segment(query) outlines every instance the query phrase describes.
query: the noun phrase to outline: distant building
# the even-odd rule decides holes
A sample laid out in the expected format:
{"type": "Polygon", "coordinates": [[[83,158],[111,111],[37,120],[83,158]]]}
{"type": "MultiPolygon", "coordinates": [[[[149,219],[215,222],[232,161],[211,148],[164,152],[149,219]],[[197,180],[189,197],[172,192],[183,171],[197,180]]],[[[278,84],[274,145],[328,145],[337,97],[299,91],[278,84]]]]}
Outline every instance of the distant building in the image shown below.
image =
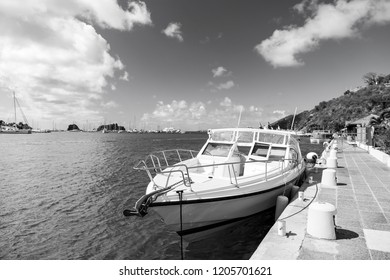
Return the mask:
{"type": "Polygon", "coordinates": [[[353,121],[346,121],[345,126],[348,127],[355,127],[359,125],[363,127],[368,126],[369,123],[372,117],[378,118],[378,116],[374,114],[371,114],[363,118],[353,121]]]}

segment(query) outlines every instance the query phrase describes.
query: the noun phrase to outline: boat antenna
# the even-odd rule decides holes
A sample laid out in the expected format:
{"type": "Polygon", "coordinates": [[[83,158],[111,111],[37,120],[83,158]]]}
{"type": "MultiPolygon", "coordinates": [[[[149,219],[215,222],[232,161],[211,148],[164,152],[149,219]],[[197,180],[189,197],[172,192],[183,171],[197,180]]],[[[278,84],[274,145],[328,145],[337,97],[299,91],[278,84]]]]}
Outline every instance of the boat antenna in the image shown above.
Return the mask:
{"type": "Polygon", "coordinates": [[[295,110],[292,122],[291,126],[291,130],[293,130],[293,127],[294,123],[297,110],[297,106],[295,109],[295,110]]]}
{"type": "Polygon", "coordinates": [[[238,121],[237,128],[238,128],[240,124],[241,116],[243,108],[243,106],[240,106],[240,112],[238,121]]]}

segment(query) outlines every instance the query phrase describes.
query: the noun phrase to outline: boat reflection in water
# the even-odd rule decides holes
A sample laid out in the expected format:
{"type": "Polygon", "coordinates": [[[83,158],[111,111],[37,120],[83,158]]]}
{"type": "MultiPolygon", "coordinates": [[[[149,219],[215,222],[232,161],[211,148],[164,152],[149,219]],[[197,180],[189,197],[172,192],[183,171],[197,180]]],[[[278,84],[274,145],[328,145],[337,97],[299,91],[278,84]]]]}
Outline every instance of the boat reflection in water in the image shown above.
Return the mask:
{"type": "Polygon", "coordinates": [[[150,207],[161,216],[166,225],[188,240],[199,239],[205,234],[221,228],[271,208],[275,206],[277,196],[283,194],[288,184],[296,184],[304,176],[305,164],[302,157],[298,141],[293,137],[291,132],[286,131],[246,128],[233,128],[231,129],[217,129],[209,130],[209,138],[199,152],[187,150],[171,150],[154,153],[138,163],[133,169],[145,171],[149,177],[150,181],[143,196],[136,202],[133,209],[124,211],[124,216],[145,216],[150,207]]]}

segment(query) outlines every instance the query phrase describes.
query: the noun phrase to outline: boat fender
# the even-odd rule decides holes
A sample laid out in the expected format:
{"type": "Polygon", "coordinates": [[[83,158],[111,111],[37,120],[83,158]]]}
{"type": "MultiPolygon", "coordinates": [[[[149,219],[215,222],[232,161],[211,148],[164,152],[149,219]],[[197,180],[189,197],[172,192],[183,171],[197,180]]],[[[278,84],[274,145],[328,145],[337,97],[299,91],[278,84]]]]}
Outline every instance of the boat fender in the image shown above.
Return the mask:
{"type": "Polygon", "coordinates": [[[306,156],[306,161],[307,163],[311,163],[315,164],[317,162],[318,156],[315,152],[309,152],[306,156]]]}
{"type": "Polygon", "coordinates": [[[296,195],[298,192],[300,188],[299,186],[293,185],[291,188],[290,196],[290,200],[293,200],[296,195]]]}
{"type": "Polygon", "coordinates": [[[289,200],[287,196],[280,195],[279,197],[278,195],[276,202],[275,217],[275,221],[277,221],[280,216],[286,207],[287,207],[289,200]]]}

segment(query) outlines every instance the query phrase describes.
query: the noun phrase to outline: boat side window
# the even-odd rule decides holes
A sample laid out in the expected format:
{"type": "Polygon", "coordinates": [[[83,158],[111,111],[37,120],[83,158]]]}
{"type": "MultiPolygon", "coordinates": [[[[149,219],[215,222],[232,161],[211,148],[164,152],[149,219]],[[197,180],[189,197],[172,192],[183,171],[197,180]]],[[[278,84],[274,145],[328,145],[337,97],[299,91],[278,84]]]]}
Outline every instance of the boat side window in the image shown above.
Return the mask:
{"type": "Polygon", "coordinates": [[[269,145],[260,143],[256,143],[254,147],[251,155],[265,157],[267,157],[269,148],[269,145]]]}
{"type": "Polygon", "coordinates": [[[297,164],[298,156],[297,150],[296,152],[294,149],[290,148],[289,153],[289,159],[290,159],[292,164],[295,165],[297,164]]]}
{"type": "Polygon", "coordinates": [[[284,147],[271,147],[271,151],[269,156],[269,160],[280,160],[285,158],[286,150],[286,148],[284,147]]]}
{"type": "Polygon", "coordinates": [[[203,152],[202,154],[205,155],[209,155],[223,157],[227,157],[232,146],[232,144],[218,143],[208,143],[207,147],[206,148],[203,152]]]}
{"type": "Polygon", "coordinates": [[[239,145],[237,146],[239,153],[240,153],[246,156],[248,156],[251,149],[251,146],[243,146],[239,145]]]}

